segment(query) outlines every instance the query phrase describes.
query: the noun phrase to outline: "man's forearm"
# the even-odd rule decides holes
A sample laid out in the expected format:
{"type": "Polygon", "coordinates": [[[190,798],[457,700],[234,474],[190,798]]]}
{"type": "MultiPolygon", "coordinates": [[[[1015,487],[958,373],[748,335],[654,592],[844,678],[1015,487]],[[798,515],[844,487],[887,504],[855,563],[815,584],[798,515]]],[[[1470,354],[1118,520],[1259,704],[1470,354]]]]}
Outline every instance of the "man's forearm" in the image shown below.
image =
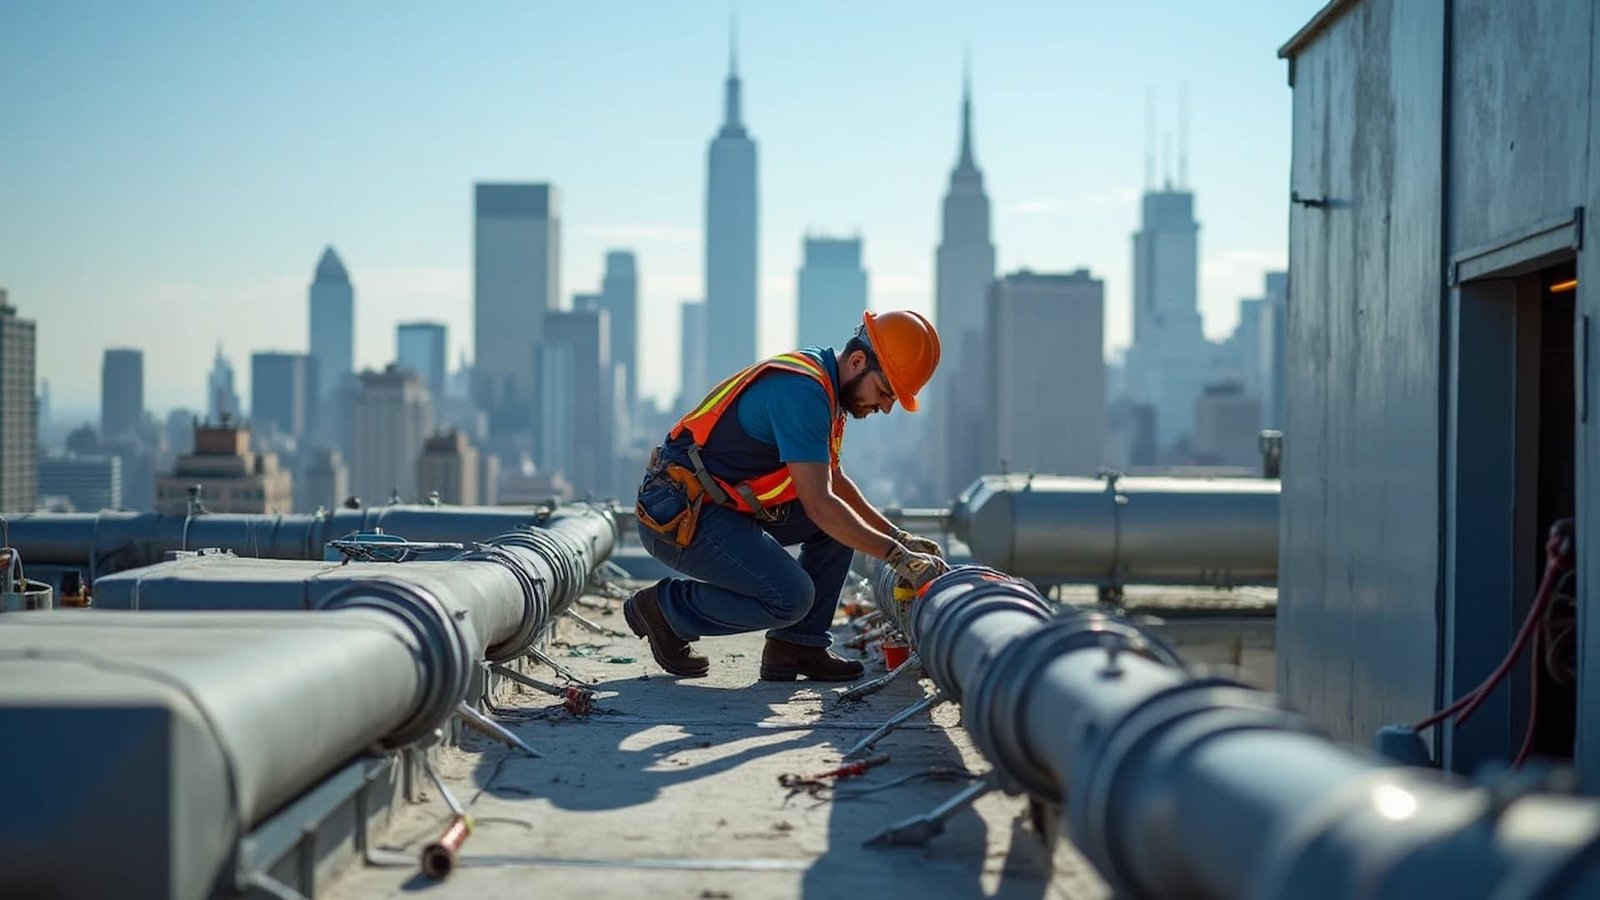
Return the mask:
{"type": "Polygon", "coordinates": [[[897,526],[889,520],[871,504],[865,498],[854,483],[837,467],[832,474],[832,482],[835,493],[872,528],[891,536],[896,532],[897,526]]]}
{"type": "Polygon", "coordinates": [[[842,496],[833,491],[825,495],[802,503],[808,516],[817,527],[839,542],[873,558],[882,559],[894,544],[892,526],[886,530],[877,528],[863,518],[855,508],[842,496]]]}

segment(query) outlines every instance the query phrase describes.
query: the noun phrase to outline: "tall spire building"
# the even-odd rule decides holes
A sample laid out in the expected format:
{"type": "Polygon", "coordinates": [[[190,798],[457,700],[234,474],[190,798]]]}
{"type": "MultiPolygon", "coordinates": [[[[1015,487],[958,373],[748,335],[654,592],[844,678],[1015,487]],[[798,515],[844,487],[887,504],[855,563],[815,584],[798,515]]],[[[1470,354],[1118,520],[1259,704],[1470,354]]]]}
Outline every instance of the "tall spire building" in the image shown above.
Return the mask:
{"type": "Polygon", "coordinates": [[[934,482],[937,501],[948,502],[983,472],[983,450],[972,437],[986,419],[988,372],[986,329],[986,295],[995,273],[996,257],[991,235],[990,204],[973,151],[971,85],[969,75],[964,77],[959,156],[944,197],[941,238],[936,254],[935,318],[942,345],[941,369],[930,386],[939,400],[934,407],[939,417],[934,482]]]}
{"type": "Polygon", "coordinates": [[[353,289],[346,269],[336,251],[329,245],[319,261],[309,293],[309,346],[312,365],[307,377],[319,402],[332,395],[344,379],[353,373],[354,345],[354,312],[353,289]]]}
{"type": "Polygon", "coordinates": [[[705,342],[707,354],[706,376],[714,383],[757,359],[758,226],[757,150],[741,119],[741,83],[738,75],[736,45],[730,38],[730,64],[725,86],[724,122],[709,148],[706,217],[705,299],[707,327],[716,338],[705,342]]]}

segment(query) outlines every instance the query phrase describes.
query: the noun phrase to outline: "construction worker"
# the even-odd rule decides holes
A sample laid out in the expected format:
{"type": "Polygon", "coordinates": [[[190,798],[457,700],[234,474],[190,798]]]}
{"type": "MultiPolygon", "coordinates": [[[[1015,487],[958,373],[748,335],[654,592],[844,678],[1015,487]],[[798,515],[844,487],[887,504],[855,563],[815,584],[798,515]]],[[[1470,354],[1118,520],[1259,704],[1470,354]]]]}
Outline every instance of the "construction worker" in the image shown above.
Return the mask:
{"type": "Polygon", "coordinates": [[[862,675],[863,665],[830,653],[830,627],[854,551],[882,560],[917,587],[947,570],[937,542],[900,530],[868,502],[840,467],[839,456],[846,413],[859,419],[900,406],[911,412],[940,359],[940,343],[933,325],[914,311],[869,312],[842,351],[808,347],[767,359],[728,377],[681,419],[654,453],[638,494],[636,510],[640,540],[653,557],[690,578],[667,578],[634,594],[623,606],[631,631],[648,640],[655,660],[669,673],[691,678],[707,674],[709,662],[689,645],[701,637],[768,629],[760,666],[762,680],[851,680],[862,675]],[[783,548],[799,544],[798,561],[783,548]]]}

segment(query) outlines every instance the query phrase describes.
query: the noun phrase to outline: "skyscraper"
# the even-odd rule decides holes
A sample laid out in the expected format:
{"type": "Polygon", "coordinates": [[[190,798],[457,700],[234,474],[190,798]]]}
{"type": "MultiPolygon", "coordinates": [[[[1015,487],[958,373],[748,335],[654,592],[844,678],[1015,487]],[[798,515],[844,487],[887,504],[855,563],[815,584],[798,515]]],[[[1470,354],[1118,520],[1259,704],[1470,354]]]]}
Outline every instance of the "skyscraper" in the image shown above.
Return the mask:
{"type": "Polygon", "coordinates": [[[343,379],[353,373],[354,349],[354,299],[353,288],[345,267],[335,250],[329,245],[319,261],[309,293],[310,310],[309,319],[309,354],[313,363],[306,376],[316,387],[316,398],[318,402],[334,393],[343,379]]]}
{"type": "Polygon", "coordinates": [[[730,69],[725,85],[725,112],[723,124],[709,147],[706,217],[705,297],[707,321],[718,337],[706,347],[708,379],[719,380],[754,362],[757,358],[758,282],[758,199],[756,146],[741,120],[741,83],[737,73],[737,52],[730,43],[730,69]]]}
{"type": "Polygon", "coordinates": [[[545,313],[558,309],[560,293],[560,232],[557,191],[551,184],[479,184],[475,185],[474,334],[474,399],[489,415],[493,434],[504,435],[527,431],[536,420],[534,350],[542,339],[545,313]]]}
{"type": "Polygon", "coordinates": [[[963,84],[960,150],[943,202],[941,240],[936,253],[935,321],[941,338],[941,364],[930,386],[936,402],[931,406],[938,418],[934,481],[938,502],[948,502],[982,472],[979,446],[971,438],[974,429],[987,419],[985,300],[995,272],[995,248],[991,238],[990,205],[973,151],[970,77],[963,84]]]}
{"type": "Polygon", "coordinates": [[[442,504],[475,506],[481,502],[478,482],[481,468],[478,451],[463,433],[447,428],[427,437],[418,464],[418,491],[420,499],[425,499],[436,491],[442,504]]]}
{"type": "Polygon", "coordinates": [[[107,445],[136,438],[144,418],[144,388],[142,351],[128,348],[112,348],[104,351],[102,371],[101,441],[107,445]]]}
{"type": "Polygon", "coordinates": [[[397,494],[403,503],[418,500],[416,487],[417,465],[426,438],[433,428],[431,404],[420,379],[412,372],[390,364],[383,372],[363,372],[359,377],[360,388],[355,407],[355,456],[351,479],[355,492],[367,506],[381,505],[397,494]]]}
{"type": "Polygon", "coordinates": [[[991,285],[989,306],[990,426],[982,432],[990,437],[984,462],[987,469],[1091,476],[1105,463],[1107,414],[1105,399],[1106,368],[1103,351],[1104,284],[1082,269],[1069,274],[1013,273],[991,285]]]}
{"type": "Polygon", "coordinates": [[[417,372],[436,407],[445,397],[448,338],[447,325],[436,322],[412,322],[398,324],[396,332],[397,350],[396,358],[399,366],[417,372]]]}
{"type": "Polygon", "coordinates": [[[635,254],[624,249],[607,252],[599,306],[609,314],[609,357],[614,372],[619,372],[619,366],[626,369],[615,391],[621,398],[629,420],[636,418],[638,407],[637,375],[638,367],[637,334],[638,308],[638,275],[635,254]]]}
{"type": "Polygon", "coordinates": [[[310,388],[308,377],[308,356],[300,354],[277,352],[260,352],[252,355],[251,416],[254,430],[259,433],[297,438],[305,434],[308,416],[310,388]]]}
{"type": "Polygon", "coordinates": [[[234,370],[230,362],[223,356],[222,347],[219,341],[212,369],[208,377],[206,408],[208,421],[220,423],[225,416],[235,419],[241,418],[241,407],[235,384],[234,370]]]}
{"type": "Polygon", "coordinates": [[[709,390],[707,374],[707,341],[706,304],[701,301],[683,301],[681,306],[680,369],[680,393],[678,405],[685,413],[689,406],[701,400],[709,390]]]}
{"type": "Polygon", "coordinates": [[[37,498],[38,476],[38,425],[36,385],[35,322],[17,317],[15,308],[8,304],[6,291],[0,289],[0,512],[33,512],[37,498]]]}
{"type": "Polygon", "coordinates": [[[1198,224],[1194,217],[1194,194],[1168,182],[1163,188],[1147,190],[1143,197],[1141,227],[1133,237],[1133,341],[1127,355],[1126,378],[1128,392],[1135,400],[1150,404],[1155,410],[1155,436],[1158,458],[1192,436],[1196,403],[1209,372],[1210,354],[1197,304],[1198,224]]]}
{"type": "Polygon", "coordinates": [[[612,417],[599,414],[609,408],[605,399],[614,396],[609,359],[609,317],[603,310],[548,313],[539,356],[542,415],[539,425],[540,467],[563,474],[579,493],[608,494],[612,492],[614,424],[612,417]]]}
{"type": "Polygon", "coordinates": [[[862,247],[860,238],[809,237],[803,238],[803,264],[797,275],[797,346],[841,347],[844,341],[860,323],[863,312],[868,308],[868,276],[861,263],[862,247]]]}

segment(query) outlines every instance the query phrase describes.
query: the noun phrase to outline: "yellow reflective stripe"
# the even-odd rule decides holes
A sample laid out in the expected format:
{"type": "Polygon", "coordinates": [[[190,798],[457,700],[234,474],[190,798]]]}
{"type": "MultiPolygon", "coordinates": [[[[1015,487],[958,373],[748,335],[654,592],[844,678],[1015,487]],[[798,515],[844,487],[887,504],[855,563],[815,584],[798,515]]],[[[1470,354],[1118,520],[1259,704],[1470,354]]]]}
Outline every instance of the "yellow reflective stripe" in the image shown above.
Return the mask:
{"type": "Polygon", "coordinates": [[[779,495],[791,485],[792,481],[792,477],[786,477],[776,487],[766,492],[757,495],[758,499],[764,502],[773,498],[779,495]]]}
{"type": "Polygon", "coordinates": [[[692,414],[690,418],[696,418],[705,414],[740,383],[745,373],[742,372],[727,381],[710,395],[706,401],[692,414]]]}

